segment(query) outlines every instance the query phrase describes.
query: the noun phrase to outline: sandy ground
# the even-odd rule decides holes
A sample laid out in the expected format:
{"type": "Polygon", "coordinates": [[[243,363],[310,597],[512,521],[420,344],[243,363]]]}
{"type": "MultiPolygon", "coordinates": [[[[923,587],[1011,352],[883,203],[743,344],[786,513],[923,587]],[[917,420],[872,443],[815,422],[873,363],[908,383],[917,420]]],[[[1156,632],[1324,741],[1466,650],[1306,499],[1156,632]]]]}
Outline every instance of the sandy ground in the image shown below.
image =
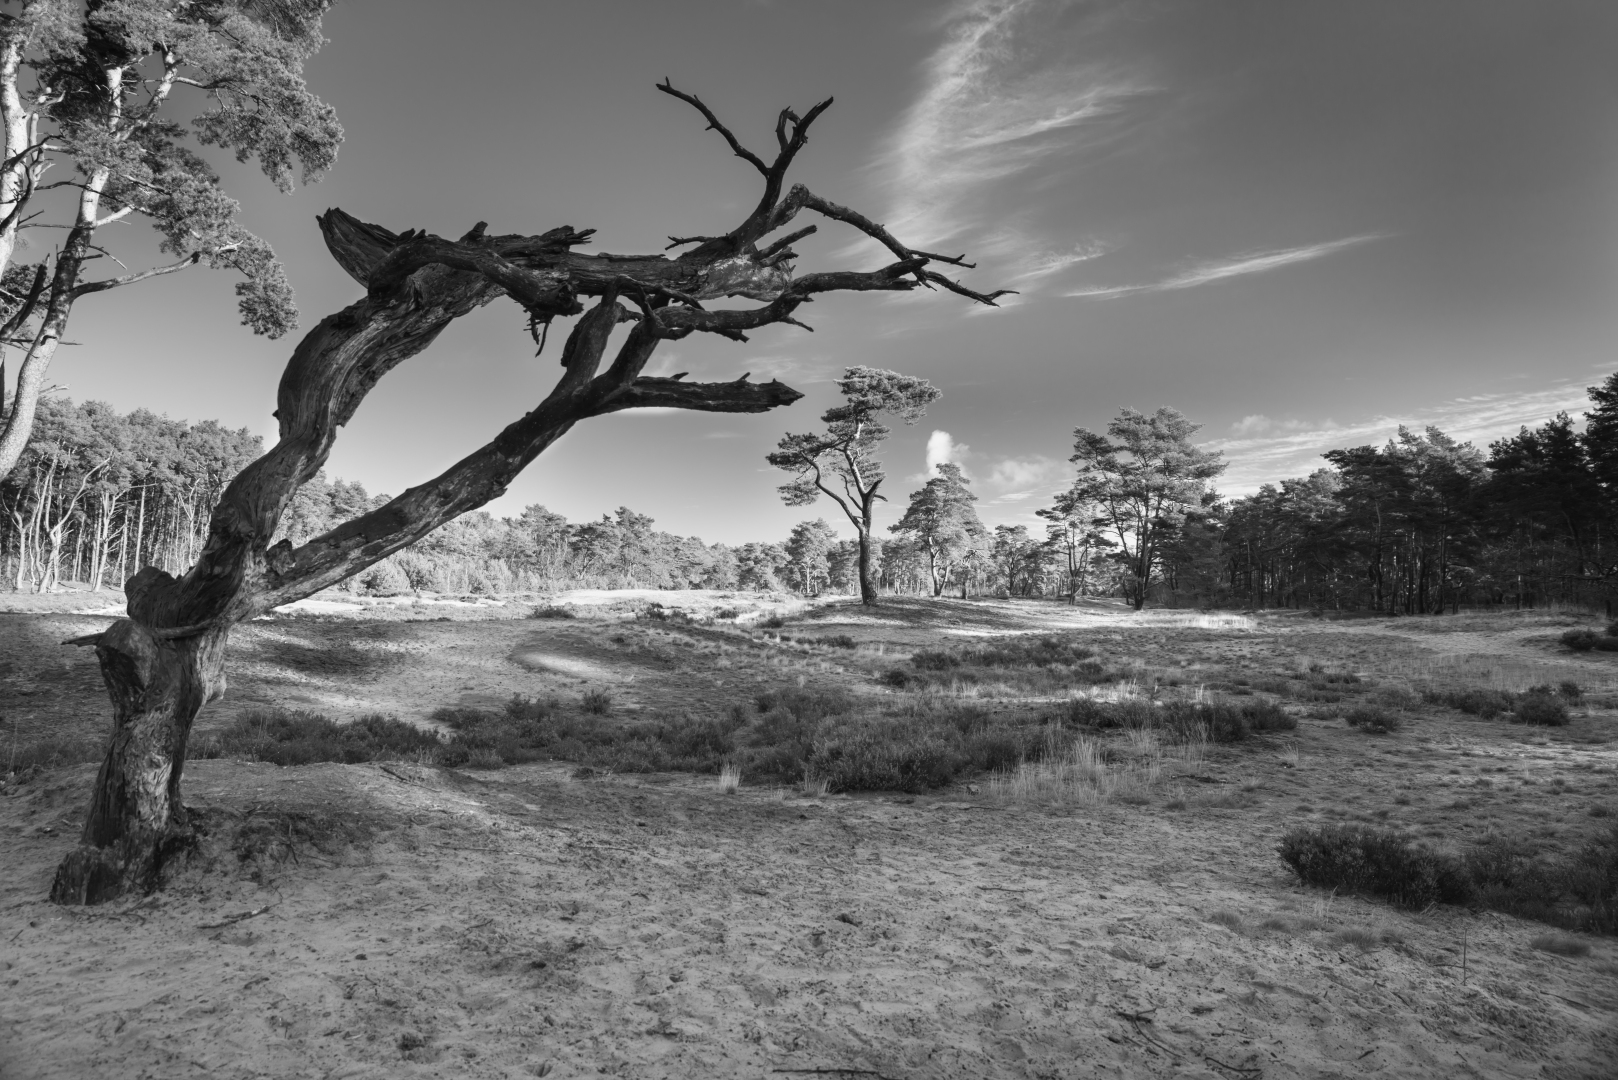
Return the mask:
{"type": "MultiPolygon", "coordinates": [[[[1273,853],[1279,833],[1301,820],[1378,820],[1449,839],[1490,828],[1542,830],[1547,848],[1577,844],[1603,822],[1589,811],[1618,805],[1618,714],[1600,700],[1567,728],[1548,732],[1442,714],[1382,740],[1309,718],[1292,738],[1218,749],[1168,782],[1191,807],[1005,805],[967,787],[928,795],[810,798],[749,786],[727,796],[708,778],[679,775],[577,779],[561,764],[467,773],[401,764],[291,768],[212,760],[187,766],[187,796],[212,829],[202,856],[155,897],[100,909],[60,909],[42,901],[54,866],[75,838],[95,767],[62,768],[4,790],[0,814],[0,1077],[751,1077],[816,1074],[921,1077],[1612,1077],[1618,1058],[1618,947],[1587,937],[1588,955],[1565,957],[1531,947],[1545,926],[1440,907],[1421,914],[1299,887],[1273,853]]],[[[419,719],[439,705],[606,686],[629,708],[718,709],[758,688],[805,679],[871,690],[870,664],[952,635],[1069,627],[1184,679],[1323,659],[1367,671],[1491,661],[1497,680],[1565,670],[1592,688],[1612,687],[1618,666],[1553,650],[1555,628],[1506,622],[1431,634],[1410,621],[1337,623],[1265,617],[1208,628],[1105,608],[953,604],[865,612],[824,609],[788,634],[851,633],[865,643],[857,659],[690,628],[583,620],[426,622],[285,619],[244,628],[232,668],[233,696],[347,714],[371,709],[419,719]]],[[[105,716],[82,651],[52,649],[87,616],[1,616],[0,713],[29,713],[28,731],[105,716]]]]}

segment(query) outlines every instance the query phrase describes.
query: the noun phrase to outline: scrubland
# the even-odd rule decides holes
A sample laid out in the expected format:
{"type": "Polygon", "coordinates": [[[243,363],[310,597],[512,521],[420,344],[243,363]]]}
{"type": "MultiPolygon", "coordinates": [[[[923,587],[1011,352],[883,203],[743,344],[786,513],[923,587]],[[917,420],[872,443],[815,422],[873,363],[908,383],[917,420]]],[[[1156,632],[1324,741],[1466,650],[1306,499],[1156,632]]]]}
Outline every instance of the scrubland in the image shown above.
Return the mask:
{"type": "Polygon", "coordinates": [[[104,625],[107,617],[46,608],[0,615],[0,701],[8,775],[0,802],[0,1077],[69,1076],[997,1076],[1610,1076],[1618,1057],[1618,655],[1564,648],[1562,634],[1601,626],[1584,616],[1519,613],[1336,621],[1294,613],[1131,612],[1109,603],[893,600],[874,610],[727,594],[591,594],[473,603],[307,603],[234,635],[229,692],[193,733],[185,785],[200,839],[158,894],[96,909],[54,908],[42,898],[81,821],[108,720],[93,657],[56,643],[104,625]]]}

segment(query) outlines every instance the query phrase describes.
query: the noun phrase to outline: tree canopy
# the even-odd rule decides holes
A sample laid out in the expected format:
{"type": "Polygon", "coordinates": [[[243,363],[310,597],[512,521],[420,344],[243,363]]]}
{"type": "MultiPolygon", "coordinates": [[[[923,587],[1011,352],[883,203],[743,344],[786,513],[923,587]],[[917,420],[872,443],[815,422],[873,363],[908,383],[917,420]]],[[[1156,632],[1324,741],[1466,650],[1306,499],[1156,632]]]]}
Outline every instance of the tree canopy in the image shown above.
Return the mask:
{"type": "Polygon", "coordinates": [[[45,376],[79,298],[201,265],[234,270],[243,277],[236,287],[242,320],[253,332],[278,337],[298,324],[292,290],[269,244],[240,225],[238,205],[197,146],[218,146],[242,161],[254,160],[277,189],[291,192],[295,170],[308,183],[332,167],[343,133],[333,109],[307,90],[302,65],[322,45],[321,22],[330,0],[99,0],[86,4],[61,0],[8,0],[0,5],[0,127],[5,137],[0,182],[0,350],[13,345],[24,355],[8,400],[0,362],[0,478],[14,467],[26,448],[45,376]],[[116,257],[100,237],[104,227],[126,219],[144,220],[156,235],[155,251],[124,240],[116,257]],[[60,246],[33,265],[14,264],[22,232],[48,228],[66,230],[60,246]],[[163,260],[118,274],[92,276],[90,265],[101,258],[122,265],[154,260],[163,260]]]}

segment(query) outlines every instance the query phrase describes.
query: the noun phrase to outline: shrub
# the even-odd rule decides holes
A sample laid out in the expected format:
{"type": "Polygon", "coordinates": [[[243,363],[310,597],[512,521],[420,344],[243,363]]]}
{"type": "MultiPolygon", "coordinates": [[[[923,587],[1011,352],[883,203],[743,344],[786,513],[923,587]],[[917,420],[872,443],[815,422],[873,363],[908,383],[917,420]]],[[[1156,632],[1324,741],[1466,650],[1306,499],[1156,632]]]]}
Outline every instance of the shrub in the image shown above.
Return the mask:
{"type": "Polygon", "coordinates": [[[1516,702],[1514,696],[1508,692],[1485,688],[1476,688],[1460,690],[1440,690],[1430,688],[1422,690],[1422,697],[1426,702],[1452,708],[1467,714],[1489,719],[1511,710],[1516,702]]]}
{"type": "Polygon", "coordinates": [[[1563,701],[1548,694],[1531,692],[1522,696],[1515,705],[1514,718],[1516,722],[1545,726],[1565,726],[1570,720],[1568,708],[1563,701]]]}
{"type": "Polygon", "coordinates": [[[829,791],[891,790],[917,792],[949,783],[964,763],[962,756],[946,737],[924,725],[893,718],[864,717],[850,718],[826,726],[817,737],[805,765],[806,771],[826,781],[829,791]]]}
{"type": "Polygon", "coordinates": [[[785,621],[783,617],[777,614],[773,614],[760,621],[759,626],[770,629],[779,629],[785,626],[785,621]]]}
{"type": "Polygon", "coordinates": [[[1618,619],[1607,624],[1605,631],[1606,636],[1618,637],[1618,619]]]}
{"type": "Polygon", "coordinates": [[[853,637],[847,634],[814,637],[813,643],[829,647],[852,650],[857,648],[857,643],[853,637]]]}
{"type": "Polygon", "coordinates": [[[581,698],[581,706],[585,712],[596,715],[605,715],[611,711],[612,703],[612,696],[608,691],[597,688],[586,691],[581,698]]]}
{"type": "Polygon", "coordinates": [[[959,667],[961,663],[960,658],[952,652],[941,650],[919,650],[911,656],[911,663],[917,668],[924,671],[939,671],[959,667]]]}
{"type": "Polygon", "coordinates": [[[913,680],[911,674],[902,668],[895,667],[883,672],[878,681],[884,685],[897,689],[906,689],[913,680]]]}
{"type": "Polygon", "coordinates": [[[767,713],[776,709],[784,709],[804,721],[817,721],[826,717],[848,713],[855,709],[855,699],[845,691],[834,687],[824,689],[792,688],[761,693],[755,699],[755,705],[759,713],[767,713]]]}
{"type": "Polygon", "coordinates": [[[1421,702],[1421,698],[1411,691],[1402,687],[1384,687],[1376,691],[1372,696],[1373,702],[1385,708],[1404,711],[1416,708],[1421,702]]]}
{"type": "Polygon", "coordinates": [[[1396,732],[1402,728],[1403,720],[1398,714],[1377,706],[1358,706],[1348,711],[1344,718],[1349,725],[1374,734],[1386,734],[1396,732]]]}
{"type": "Polygon", "coordinates": [[[527,617],[531,619],[574,619],[578,616],[575,611],[564,606],[550,605],[544,605],[533,608],[527,617]]]}
{"type": "Polygon", "coordinates": [[[339,724],[322,715],[300,710],[252,710],[212,737],[199,740],[195,757],[236,757],[287,766],[326,762],[358,763],[367,761],[409,759],[438,751],[443,744],[437,734],[391,717],[371,713],[349,724],[339,724]]]}
{"type": "Polygon", "coordinates": [[[1541,934],[1530,940],[1530,946],[1535,949],[1567,957],[1580,957],[1590,954],[1591,948],[1587,942],[1557,934],[1541,934]]]}
{"type": "Polygon", "coordinates": [[[1298,826],[1284,835],[1278,849],[1282,859],[1308,884],[1385,897],[1404,906],[1423,907],[1433,902],[1462,903],[1471,897],[1466,872],[1456,860],[1390,830],[1353,825],[1328,825],[1317,827],[1298,826]]]}
{"type": "Polygon", "coordinates": [[[1560,635],[1560,641],[1566,647],[1575,651],[1586,652],[1594,649],[1600,637],[1596,633],[1587,629],[1577,629],[1566,631],[1560,635]]]}
{"type": "Polygon", "coordinates": [[[1570,702],[1577,704],[1584,700],[1584,693],[1582,688],[1576,681],[1563,681],[1558,684],[1557,695],[1570,702]]]}
{"type": "Polygon", "coordinates": [[[1255,732],[1289,731],[1296,729],[1297,719],[1276,704],[1265,700],[1204,702],[1171,701],[1159,706],[1141,699],[1106,702],[1080,697],[1067,702],[1058,718],[1064,725],[1092,728],[1154,728],[1168,732],[1171,737],[1182,740],[1194,738],[1205,730],[1210,741],[1227,743],[1240,741],[1255,732]]]}

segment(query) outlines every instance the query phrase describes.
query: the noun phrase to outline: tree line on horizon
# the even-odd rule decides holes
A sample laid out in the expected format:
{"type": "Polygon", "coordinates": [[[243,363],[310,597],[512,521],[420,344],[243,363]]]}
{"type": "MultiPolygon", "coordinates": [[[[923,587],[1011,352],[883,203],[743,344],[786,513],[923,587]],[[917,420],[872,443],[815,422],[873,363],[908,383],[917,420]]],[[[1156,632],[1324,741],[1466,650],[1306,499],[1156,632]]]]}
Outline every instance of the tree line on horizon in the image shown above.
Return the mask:
{"type": "MultiPolygon", "coordinates": [[[[946,461],[914,492],[886,538],[869,533],[864,549],[874,589],[886,594],[1048,598],[1121,597],[1138,606],[1332,609],[1417,614],[1477,606],[1606,605],[1618,565],[1618,380],[1618,373],[1592,389],[1582,431],[1566,412],[1481,450],[1430,427],[1419,433],[1402,428],[1388,444],[1330,450],[1324,468],[1229,501],[1212,487],[1225,462],[1190,443],[1198,427],[1173,409],[1121,412],[1104,434],[1076,430],[1073,484],[1042,510],[1043,535],[1025,525],[983,526],[966,472],[946,461]]],[[[0,485],[0,581],[18,591],[117,587],[143,565],[180,573],[196,559],[215,502],[232,477],[262,451],[259,437],[209,421],[188,424],[138,409],[124,415],[99,402],[42,401],[34,435],[17,468],[0,485]]],[[[341,586],[363,594],[437,593],[487,595],[582,588],[722,589],[860,595],[862,540],[841,538],[824,519],[803,520],[783,540],[727,545],[657,530],[653,518],[624,507],[595,521],[573,522],[537,504],[504,519],[481,510],[458,518],[341,586]]],[[[356,483],[321,476],[298,491],[277,534],[297,545],[389,501],[356,483]]],[[[842,506],[859,524],[882,475],[868,467],[865,496],[842,506]]],[[[784,495],[806,505],[801,478],[784,495]]],[[[872,466],[880,435],[863,448],[872,466]]]]}

